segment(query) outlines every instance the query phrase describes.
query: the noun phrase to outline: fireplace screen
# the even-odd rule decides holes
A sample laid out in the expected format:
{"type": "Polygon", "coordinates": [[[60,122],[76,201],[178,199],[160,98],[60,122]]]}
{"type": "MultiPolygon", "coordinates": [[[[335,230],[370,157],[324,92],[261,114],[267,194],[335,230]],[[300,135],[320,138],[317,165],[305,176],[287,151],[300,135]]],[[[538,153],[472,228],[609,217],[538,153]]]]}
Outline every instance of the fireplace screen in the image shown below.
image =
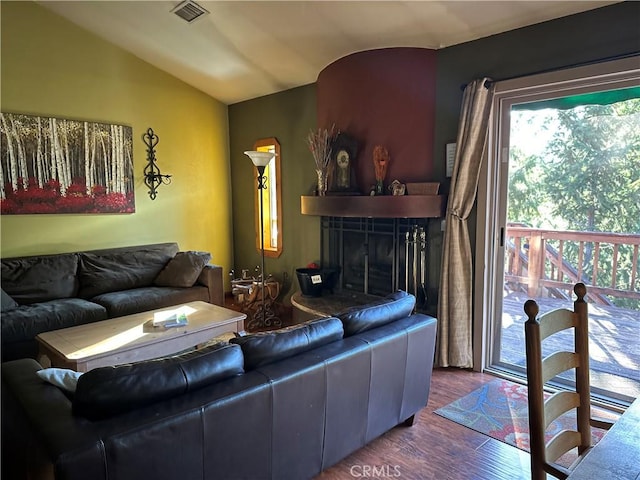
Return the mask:
{"type": "Polygon", "coordinates": [[[322,217],[322,239],[323,265],[336,267],[341,271],[339,285],[342,289],[376,295],[386,295],[400,289],[406,290],[416,295],[418,306],[426,304],[427,298],[426,219],[389,219],[322,217]]]}

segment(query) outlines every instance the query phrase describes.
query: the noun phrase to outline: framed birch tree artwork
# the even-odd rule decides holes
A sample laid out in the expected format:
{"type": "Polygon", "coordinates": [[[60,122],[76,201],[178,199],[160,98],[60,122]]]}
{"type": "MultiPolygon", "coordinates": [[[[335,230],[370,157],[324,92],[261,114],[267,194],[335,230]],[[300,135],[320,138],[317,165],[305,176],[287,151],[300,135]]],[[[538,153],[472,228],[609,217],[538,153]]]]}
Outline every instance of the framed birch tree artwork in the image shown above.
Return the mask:
{"type": "Polygon", "coordinates": [[[2,112],[0,116],[0,173],[2,177],[0,196],[1,214],[128,213],[135,212],[132,147],[132,128],[127,126],[9,113],[2,112]]]}

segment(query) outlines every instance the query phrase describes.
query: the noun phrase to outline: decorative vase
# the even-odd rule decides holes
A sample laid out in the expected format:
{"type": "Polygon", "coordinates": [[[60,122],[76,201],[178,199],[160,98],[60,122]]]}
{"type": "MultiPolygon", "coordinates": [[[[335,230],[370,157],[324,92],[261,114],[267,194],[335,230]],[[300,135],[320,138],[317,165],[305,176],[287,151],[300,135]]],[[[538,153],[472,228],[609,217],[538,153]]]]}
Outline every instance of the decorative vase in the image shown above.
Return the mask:
{"type": "Polygon", "coordinates": [[[317,191],[319,196],[325,196],[326,194],[327,189],[328,185],[328,178],[327,171],[323,170],[316,170],[318,179],[317,191]]]}
{"type": "Polygon", "coordinates": [[[384,195],[384,184],[383,180],[376,180],[375,189],[375,194],[376,196],[380,195],[384,195]]]}

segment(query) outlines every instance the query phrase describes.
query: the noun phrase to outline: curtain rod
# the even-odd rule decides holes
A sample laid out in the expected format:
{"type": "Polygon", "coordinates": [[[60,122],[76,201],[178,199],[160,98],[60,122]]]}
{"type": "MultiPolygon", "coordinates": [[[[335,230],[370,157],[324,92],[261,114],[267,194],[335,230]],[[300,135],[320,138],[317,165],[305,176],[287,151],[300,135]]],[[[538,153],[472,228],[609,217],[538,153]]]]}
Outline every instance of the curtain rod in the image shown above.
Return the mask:
{"type": "MultiPolygon", "coordinates": [[[[557,68],[550,68],[519,75],[498,79],[494,79],[486,80],[484,84],[485,88],[488,88],[492,85],[498,82],[535,75],[565,70],[567,69],[580,67],[602,63],[610,61],[619,60],[629,58],[636,56],[640,56],[640,51],[636,50],[631,52],[584,62],[572,64],[557,68]]],[[[463,91],[469,83],[461,85],[461,90],[463,91]]]]}

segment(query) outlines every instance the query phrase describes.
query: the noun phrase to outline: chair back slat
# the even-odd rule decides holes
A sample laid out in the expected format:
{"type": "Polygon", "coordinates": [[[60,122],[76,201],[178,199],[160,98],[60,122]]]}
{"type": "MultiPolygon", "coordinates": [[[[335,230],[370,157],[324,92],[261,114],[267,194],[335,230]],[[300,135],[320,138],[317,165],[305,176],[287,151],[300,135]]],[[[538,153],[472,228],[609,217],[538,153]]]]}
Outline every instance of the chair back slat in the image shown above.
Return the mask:
{"type": "Polygon", "coordinates": [[[548,443],[546,449],[546,457],[549,462],[554,462],[568,451],[576,447],[580,442],[580,433],[572,430],[563,430],[554,436],[548,443]]]}
{"type": "MultiPolygon", "coordinates": [[[[545,401],[544,406],[545,417],[544,424],[545,429],[555,420],[561,415],[572,409],[577,408],[580,404],[580,396],[575,392],[561,391],[554,394],[545,401]]],[[[571,448],[578,446],[577,444],[571,448]]]]}
{"type": "Polygon", "coordinates": [[[544,384],[561,373],[572,368],[576,368],[579,364],[579,356],[574,352],[560,351],[554,353],[543,359],[542,364],[542,379],[544,384]]]}
{"type": "Polygon", "coordinates": [[[540,317],[540,332],[541,341],[558,332],[574,327],[576,323],[576,317],[573,311],[566,309],[557,309],[546,313],[540,317]]]}

